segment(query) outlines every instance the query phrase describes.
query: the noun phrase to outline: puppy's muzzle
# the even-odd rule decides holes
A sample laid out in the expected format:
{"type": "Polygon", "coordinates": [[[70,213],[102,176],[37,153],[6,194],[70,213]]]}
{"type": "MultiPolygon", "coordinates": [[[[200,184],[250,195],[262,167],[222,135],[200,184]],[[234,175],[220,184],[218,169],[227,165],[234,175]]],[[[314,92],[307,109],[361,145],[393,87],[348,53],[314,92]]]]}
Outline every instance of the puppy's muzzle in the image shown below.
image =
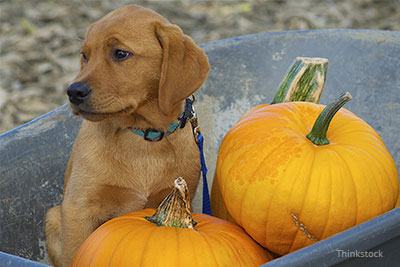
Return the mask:
{"type": "Polygon", "coordinates": [[[86,83],[80,82],[71,83],[67,90],[67,94],[71,103],[77,105],[81,104],[86,101],[89,97],[92,90],[91,89],[86,83]]]}

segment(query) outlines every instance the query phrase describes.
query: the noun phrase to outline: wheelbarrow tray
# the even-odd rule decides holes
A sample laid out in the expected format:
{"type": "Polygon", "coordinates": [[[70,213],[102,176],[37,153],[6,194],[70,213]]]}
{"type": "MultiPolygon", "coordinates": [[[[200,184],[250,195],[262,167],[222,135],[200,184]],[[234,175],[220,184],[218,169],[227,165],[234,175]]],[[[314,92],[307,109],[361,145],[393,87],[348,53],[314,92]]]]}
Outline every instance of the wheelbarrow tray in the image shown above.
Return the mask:
{"type": "MultiPolygon", "coordinates": [[[[342,92],[349,91],[354,99],[345,106],[370,124],[383,139],[398,168],[400,164],[400,115],[400,81],[399,77],[400,53],[400,33],[388,31],[354,30],[312,30],[257,34],[222,40],[201,45],[208,55],[211,66],[210,76],[196,94],[197,98],[196,106],[202,131],[205,138],[205,155],[209,170],[208,183],[212,184],[218,149],[225,134],[246,110],[256,105],[270,102],[289,66],[296,57],[323,57],[329,60],[327,81],[320,103],[328,103],[342,92]]],[[[64,171],[82,119],[71,114],[69,107],[65,105],[49,113],[0,136],[0,252],[0,266],[40,266],[35,261],[48,263],[45,246],[44,215],[49,208],[61,202],[64,171]]],[[[319,242],[270,262],[264,266],[334,266],[394,266],[400,262],[400,255],[397,251],[400,246],[400,210],[396,209],[378,217],[319,242]],[[339,251],[350,252],[379,252],[376,257],[349,257],[339,251]]],[[[197,193],[194,202],[195,211],[200,212],[201,194],[197,193]]]]}

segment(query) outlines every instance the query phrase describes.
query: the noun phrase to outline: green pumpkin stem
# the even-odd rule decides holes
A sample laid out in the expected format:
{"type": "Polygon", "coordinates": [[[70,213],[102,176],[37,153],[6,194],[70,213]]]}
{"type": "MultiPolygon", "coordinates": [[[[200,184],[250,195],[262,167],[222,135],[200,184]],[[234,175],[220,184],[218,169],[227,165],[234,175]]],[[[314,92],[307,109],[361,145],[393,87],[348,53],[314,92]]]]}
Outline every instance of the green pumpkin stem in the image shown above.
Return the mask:
{"type": "Polygon", "coordinates": [[[180,177],[174,181],[174,187],[170,194],[163,200],[159,206],[154,214],[150,217],[144,217],[149,221],[158,225],[159,226],[177,227],[186,228],[193,228],[197,223],[192,219],[190,199],[189,192],[186,181],[180,177]]]}
{"type": "Polygon", "coordinates": [[[318,146],[325,145],[329,144],[329,141],[326,136],[328,128],[332,119],[341,107],[352,99],[352,97],[348,91],[339,97],[330,104],[325,107],[320,114],[315,122],[313,127],[310,133],[306,137],[314,144],[318,146]]]}
{"type": "Polygon", "coordinates": [[[328,60],[324,58],[319,58],[297,57],[295,61],[292,64],[286,76],[281,83],[279,88],[271,104],[286,102],[301,101],[319,103],[320,98],[325,84],[328,65],[328,60]]]}

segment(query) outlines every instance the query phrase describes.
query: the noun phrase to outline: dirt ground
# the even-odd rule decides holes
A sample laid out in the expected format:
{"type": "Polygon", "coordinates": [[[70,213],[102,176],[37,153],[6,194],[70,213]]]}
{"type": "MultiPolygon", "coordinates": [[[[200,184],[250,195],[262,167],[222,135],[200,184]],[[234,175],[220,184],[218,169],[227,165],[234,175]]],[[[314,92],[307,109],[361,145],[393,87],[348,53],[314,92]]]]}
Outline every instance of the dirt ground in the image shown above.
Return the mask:
{"type": "Polygon", "coordinates": [[[400,30],[400,3],[396,0],[342,0],[336,1],[298,0],[294,1],[276,0],[250,0],[244,1],[222,0],[187,0],[165,1],[143,0],[138,1],[110,0],[0,0],[0,134],[35,118],[67,102],[66,87],[72,81],[78,70],[80,45],[88,25],[119,6],[135,3],[153,9],[166,17],[173,23],[177,24],[198,43],[202,43],[236,36],[263,32],[331,28],[346,28],[396,30],[400,30]]]}

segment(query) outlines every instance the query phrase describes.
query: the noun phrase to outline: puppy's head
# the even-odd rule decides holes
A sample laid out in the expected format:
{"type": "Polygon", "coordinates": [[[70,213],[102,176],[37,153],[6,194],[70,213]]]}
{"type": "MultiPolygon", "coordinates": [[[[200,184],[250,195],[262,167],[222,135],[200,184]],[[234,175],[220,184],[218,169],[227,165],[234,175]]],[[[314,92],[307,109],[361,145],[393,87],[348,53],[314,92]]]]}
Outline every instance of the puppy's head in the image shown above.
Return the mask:
{"type": "Polygon", "coordinates": [[[149,102],[156,103],[158,110],[165,115],[169,114],[186,98],[192,94],[199,88],[206,78],[209,70],[208,60],[205,54],[188,36],[184,35],[178,26],[170,24],[165,18],[154,12],[138,6],[126,6],[113,11],[89,27],[81,51],[81,66],[80,71],[73,83],[68,88],[68,94],[71,108],[74,113],[92,121],[97,121],[114,116],[128,115],[133,113],[142,105],[149,102]]]}

